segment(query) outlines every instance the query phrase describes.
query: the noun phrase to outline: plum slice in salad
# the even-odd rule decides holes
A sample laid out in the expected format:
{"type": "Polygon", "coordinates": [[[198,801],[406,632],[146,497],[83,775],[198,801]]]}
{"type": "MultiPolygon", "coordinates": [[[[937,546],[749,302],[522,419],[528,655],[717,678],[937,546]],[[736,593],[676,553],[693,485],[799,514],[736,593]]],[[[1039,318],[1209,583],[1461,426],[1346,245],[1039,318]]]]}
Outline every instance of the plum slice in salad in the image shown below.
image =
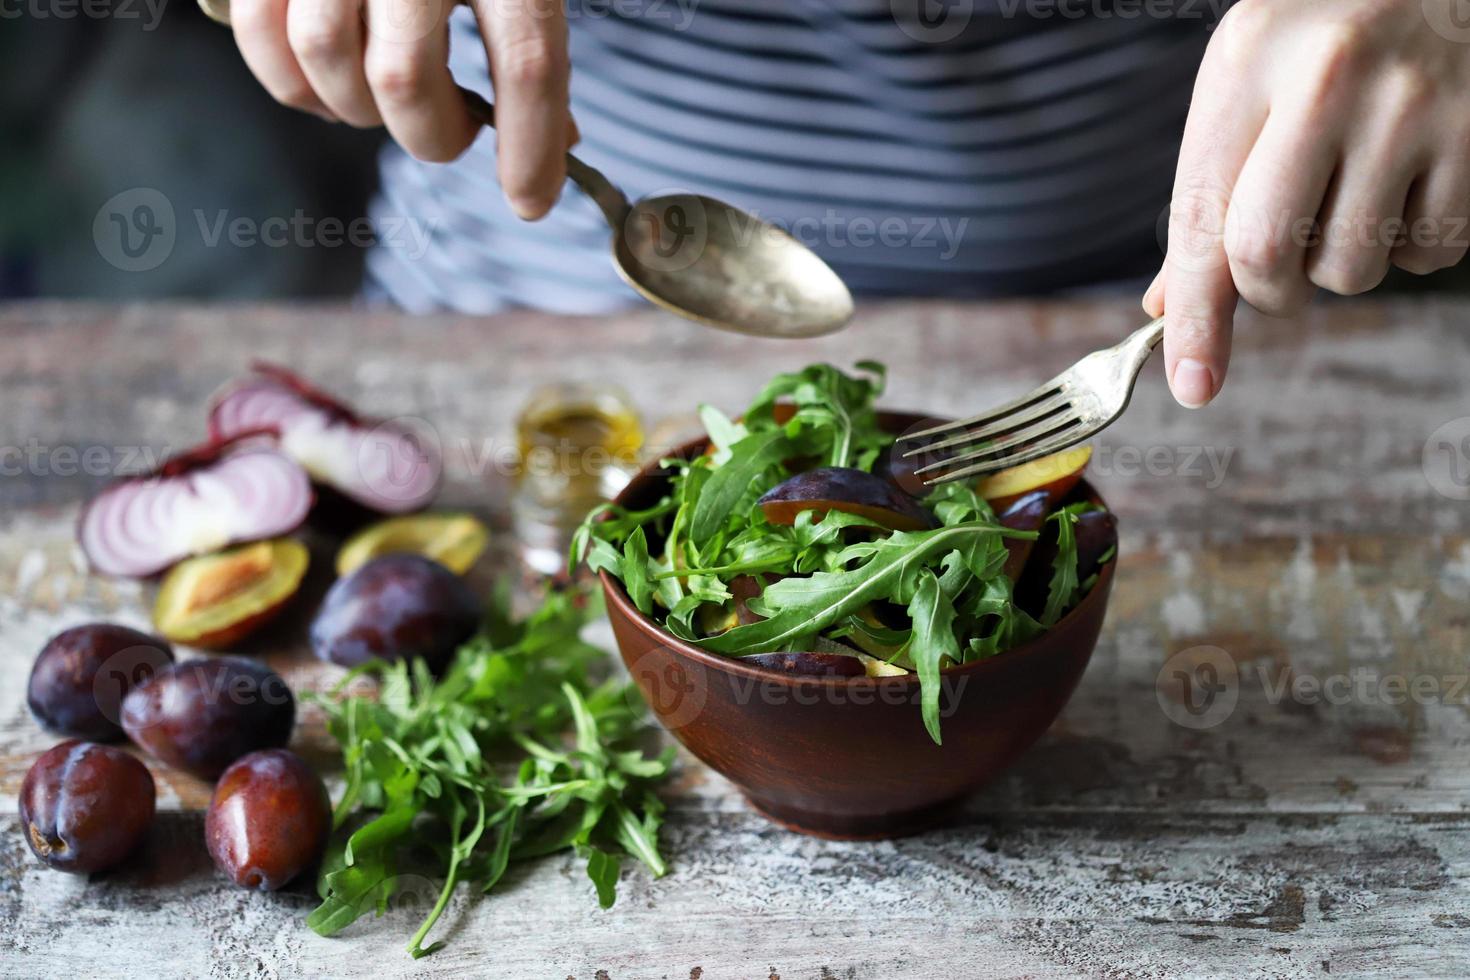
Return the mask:
{"type": "Polygon", "coordinates": [[[359,415],[354,409],[284,367],[255,361],[251,376],[228,385],[212,399],[208,430],[215,439],[232,438],[242,432],[265,429],[276,433],[280,448],[307,470],[314,482],[330,488],[372,512],[395,515],[419,510],[431,503],[442,478],[442,457],[435,440],[401,419],[377,419],[359,415]]]}
{"type": "Polygon", "coordinates": [[[571,558],[621,581],[632,603],[671,633],[700,647],[783,672],[879,676],[909,672],[919,675],[923,723],[939,743],[939,675],[944,669],[1001,654],[1049,630],[1091,589],[1101,568],[1115,553],[1116,525],[1109,513],[1074,490],[1089,453],[1081,451],[992,484],[998,491],[992,504],[981,485],[956,482],[930,489],[917,486],[893,465],[894,434],[884,430],[875,407],[886,376],[882,365],[864,361],[852,375],[824,363],[774,378],[737,420],[705,405],[700,414],[710,437],[709,451],[670,461],[667,495],[646,509],[632,511],[610,504],[594,509],[575,536],[571,558]]]}

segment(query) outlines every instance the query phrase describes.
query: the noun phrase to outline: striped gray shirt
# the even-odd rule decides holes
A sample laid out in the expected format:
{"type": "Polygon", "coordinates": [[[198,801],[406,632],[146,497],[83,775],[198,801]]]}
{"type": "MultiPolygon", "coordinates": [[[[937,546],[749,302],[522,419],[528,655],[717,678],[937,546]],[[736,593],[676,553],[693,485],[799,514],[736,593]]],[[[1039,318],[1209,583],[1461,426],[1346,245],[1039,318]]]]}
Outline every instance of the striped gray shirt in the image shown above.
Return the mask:
{"type": "MultiPolygon", "coordinates": [[[[1046,292],[1150,273],[1160,258],[1158,231],[1169,194],[1190,88],[1213,20],[1205,0],[1173,0],[1173,13],[1160,17],[1155,0],[852,0],[584,0],[571,8],[572,106],[583,138],[577,152],[635,198],[678,189],[705,193],[755,212],[816,249],[859,294],[975,296],[1046,292]],[[910,19],[921,4],[937,16],[910,19]]],[[[382,155],[382,190],[371,211],[378,229],[412,224],[429,232],[427,247],[385,238],[368,256],[369,289],[412,311],[449,309],[480,314],[518,305],[565,313],[609,312],[635,298],[610,268],[607,227],[593,204],[570,187],[549,217],[532,225],[517,220],[495,186],[494,133],[487,130],[461,159],[449,165],[420,163],[390,144],[382,155]]],[[[490,96],[485,54],[472,16],[462,8],[452,22],[452,68],[457,80],[490,96]]]]}

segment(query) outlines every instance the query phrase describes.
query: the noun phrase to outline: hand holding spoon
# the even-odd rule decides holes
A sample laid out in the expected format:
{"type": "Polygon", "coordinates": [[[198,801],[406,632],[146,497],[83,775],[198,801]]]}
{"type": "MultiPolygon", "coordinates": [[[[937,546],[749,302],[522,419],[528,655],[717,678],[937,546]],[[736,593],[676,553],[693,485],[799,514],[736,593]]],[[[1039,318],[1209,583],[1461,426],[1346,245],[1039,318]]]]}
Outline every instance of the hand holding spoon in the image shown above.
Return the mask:
{"type": "MultiPolygon", "coordinates": [[[[701,194],[677,193],[642,199],[630,205],[625,195],[602,174],[568,152],[566,159],[568,177],[599,206],[612,232],[611,247],[614,266],[623,279],[650,302],[682,317],[724,330],[776,338],[812,337],[834,332],[845,326],[853,312],[852,296],[835,272],[815,253],[781,229],[745,211],[701,194]]],[[[473,116],[486,127],[495,126],[494,107],[475,92],[460,87],[473,116]]],[[[204,13],[217,22],[229,26],[229,0],[198,0],[204,13]]]]}

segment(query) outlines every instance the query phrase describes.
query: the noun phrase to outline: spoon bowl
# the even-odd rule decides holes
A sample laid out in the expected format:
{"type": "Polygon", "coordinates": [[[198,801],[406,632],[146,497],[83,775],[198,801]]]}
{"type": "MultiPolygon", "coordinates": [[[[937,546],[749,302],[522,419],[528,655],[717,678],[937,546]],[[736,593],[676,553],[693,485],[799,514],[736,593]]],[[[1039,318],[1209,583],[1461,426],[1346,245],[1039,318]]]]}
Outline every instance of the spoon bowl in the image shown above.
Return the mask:
{"type": "Polygon", "coordinates": [[[629,285],[656,305],[687,318],[722,329],[766,337],[795,338],[819,336],[841,329],[853,315],[853,299],[837,274],[811,250],[784,231],[747,212],[704,195],[680,193],[647,198],[634,203],[612,237],[616,270],[629,285]]]}

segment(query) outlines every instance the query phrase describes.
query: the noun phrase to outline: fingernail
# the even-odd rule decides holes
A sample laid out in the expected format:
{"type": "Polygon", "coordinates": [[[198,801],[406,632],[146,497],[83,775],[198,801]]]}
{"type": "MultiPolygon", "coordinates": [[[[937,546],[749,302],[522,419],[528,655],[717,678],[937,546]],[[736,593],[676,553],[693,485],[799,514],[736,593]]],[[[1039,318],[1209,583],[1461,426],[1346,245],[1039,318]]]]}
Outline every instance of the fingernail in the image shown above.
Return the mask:
{"type": "Polygon", "coordinates": [[[1171,383],[1171,388],[1178,402],[1186,408],[1194,409],[1201,408],[1211,400],[1215,393],[1215,383],[1212,373],[1206,365],[1194,359],[1184,358],[1176,363],[1171,383]]]}
{"type": "Polygon", "coordinates": [[[551,204],[543,199],[527,196],[509,197],[510,206],[522,220],[535,220],[543,216],[550,210],[551,204]]]}

